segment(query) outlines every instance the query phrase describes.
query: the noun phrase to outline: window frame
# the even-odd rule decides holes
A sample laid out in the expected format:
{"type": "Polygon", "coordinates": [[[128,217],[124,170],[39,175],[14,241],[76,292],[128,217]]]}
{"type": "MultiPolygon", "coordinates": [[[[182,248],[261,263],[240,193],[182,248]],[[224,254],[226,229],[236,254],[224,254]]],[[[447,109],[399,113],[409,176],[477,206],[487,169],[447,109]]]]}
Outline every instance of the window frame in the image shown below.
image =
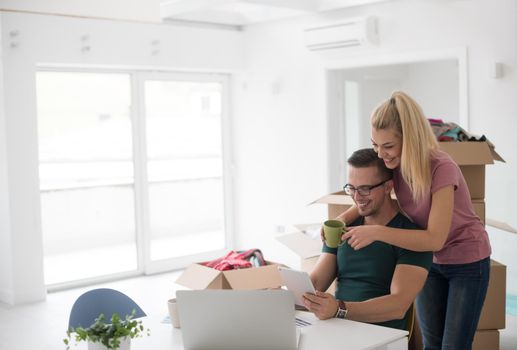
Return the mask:
{"type": "MultiPolygon", "coordinates": [[[[230,113],[230,75],[222,73],[186,72],[163,70],[133,69],[101,68],[88,68],[48,65],[50,66],[37,66],[35,72],[36,76],[40,72],[111,74],[128,74],[130,78],[130,85],[131,102],[130,117],[132,125],[132,134],[135,213],[135,239],[137,250],[137,270],[105,275],[84,279],[46,285],[47,291],[55,291],[141,275],[147,275],[180,269],[185,267],[195,262],[210,260],[219,257],[233,247],[234,241],[233,169],[234,169],[231,151],[232,131],[230,113]],[[150,244],[151,238],[149,204],[149,191],[147,179],[147,163],[145,105],[145,84],[147,80],[213,82],[220,83],[222,87],[222,113],[221,117],[222,159],[222,171],[224,210],[224,248],[217,250],[156,261],[150,261],[150,244]]],[[[38,184],[38,192],[41,197],[41,191],[38,184]]],[[[43,234],[40,221],[40,230],[43,234]]]]}

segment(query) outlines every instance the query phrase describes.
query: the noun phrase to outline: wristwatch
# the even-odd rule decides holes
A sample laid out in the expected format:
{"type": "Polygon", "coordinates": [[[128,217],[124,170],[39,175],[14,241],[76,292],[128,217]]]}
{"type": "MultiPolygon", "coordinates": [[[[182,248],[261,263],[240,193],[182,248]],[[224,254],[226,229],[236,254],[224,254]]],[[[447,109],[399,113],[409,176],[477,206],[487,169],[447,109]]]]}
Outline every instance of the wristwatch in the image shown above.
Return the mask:
{"type": "Polygon", "coordinates": [[[345,319],[347,315],[348,311],[348,310],[344,301],[338,300],[338,309],[334,317],[336,318],[345,319]]]}

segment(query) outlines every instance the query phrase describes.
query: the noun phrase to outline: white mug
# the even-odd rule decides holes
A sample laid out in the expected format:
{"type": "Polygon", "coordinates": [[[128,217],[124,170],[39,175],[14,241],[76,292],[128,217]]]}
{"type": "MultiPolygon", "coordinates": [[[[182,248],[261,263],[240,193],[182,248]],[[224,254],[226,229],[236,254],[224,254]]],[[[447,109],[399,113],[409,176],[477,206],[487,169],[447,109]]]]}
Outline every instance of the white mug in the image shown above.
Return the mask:
{"type": "Polygon", "coordinates": [[[168,300],[168,306],[169,314],[173,327],[178,328],[180,328],[180,323],[178,310],[176,301],[176,297],[172,299],[168,300]]]}

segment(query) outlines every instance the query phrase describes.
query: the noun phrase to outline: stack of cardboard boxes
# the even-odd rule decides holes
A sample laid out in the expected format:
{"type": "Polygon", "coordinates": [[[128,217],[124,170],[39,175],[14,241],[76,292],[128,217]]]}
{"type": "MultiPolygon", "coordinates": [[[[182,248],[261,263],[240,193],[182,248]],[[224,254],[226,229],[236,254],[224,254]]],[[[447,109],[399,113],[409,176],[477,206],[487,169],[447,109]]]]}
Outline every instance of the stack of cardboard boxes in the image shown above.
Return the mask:
{"type": "MultiPolygon", "coordinates": [[[[472,203],[477,214],[485,224],[485,165],[492,164],[496,161],[504,161],[500,155],[496,153],[493,146],[488,142],[441,142],[440,146],[442,150],[448,153],[459,166],[468,185],[471,196],[472,203]]],[[[499,349],[499,329],[505,329],[506,270],[506,266],[494,260],[491,260],[490,279],[489,286],[475,336],[472,350],[495,349],[499,349]]],[[[416,343],[416,349],[421,349],[421,342],[416,343]]],[[[416,334],[415,341],[417,341],[420,334],[416,334]]]]}
{"type": "MultiPolygon", "coordinates": [[[[451,156],[460,167],[469,188],[474,209],[484,224],[485,221],[485,164],[493,164],[495,160],[504,161],[495,151],[492,145],[487,142],[441,142],[440,147],[451,156]]],[[[486,298],[473,345],[473,350],[491,349],[495,350],[499,349],[499,329],[505,329],[506,266],[491,259],[490,281],[486,298]]],[[[300,230],[277,238],[288,247],[301,257],[301,268],[306,271],[310,271],[316,262],[321,251],[321,241],[307,236],[304,231],[308,225],[294,225],[300,230]]],[[[352,199],[341,192],[335,192],[318,199],[314,203],[328,204],[328,218],[334,218],[354,204],[352,199]]],[[[409,349],[422,349],[420,329],[416,323],[414,335],[409,349]]],[[[333,286],[328,291],[333,292],[333,286]]]]}

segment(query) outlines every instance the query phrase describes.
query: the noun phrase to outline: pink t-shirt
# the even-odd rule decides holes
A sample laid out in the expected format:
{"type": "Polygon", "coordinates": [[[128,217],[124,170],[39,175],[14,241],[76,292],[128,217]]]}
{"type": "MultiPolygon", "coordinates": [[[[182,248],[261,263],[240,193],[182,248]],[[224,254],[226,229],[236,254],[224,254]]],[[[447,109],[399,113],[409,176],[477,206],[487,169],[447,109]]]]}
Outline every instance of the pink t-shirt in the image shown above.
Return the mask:
{"type": "Polygon", "coordinates": [[[475,262],[490,256],[491,249],[487,233],[482,222],[475,213],[471,202],[469,190],[459,167],[444,151],[438,151],[431,159],[432,182],[430,192],[425,195],[424,199],[417,203],[413,201],[409,187],[403,178],[398,167],[394,172],[394,189],[402,210],[409,216],[411,220],[423,228],[427,227],[431,206],[431,194],[446,186],[453,185],[455,189],[453,215],[450,230],[446,241],[441,250],[434,252],[433,262],[440,264],[461,264],[475,262]]]}

